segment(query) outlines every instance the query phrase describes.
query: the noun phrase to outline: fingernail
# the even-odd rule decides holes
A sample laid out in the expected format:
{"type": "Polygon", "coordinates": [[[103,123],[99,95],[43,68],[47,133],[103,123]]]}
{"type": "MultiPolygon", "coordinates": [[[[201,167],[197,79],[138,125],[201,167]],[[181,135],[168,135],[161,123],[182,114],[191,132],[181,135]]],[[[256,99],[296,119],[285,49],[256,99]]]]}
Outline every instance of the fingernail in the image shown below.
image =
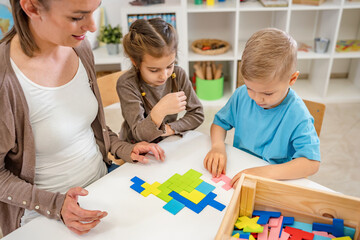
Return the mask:
{"type": "Polygon", "coordinates": [[[82,189],[81,192],[83,194],[87,194],[87,191],[84,189],[82,189]]]}
{"type": "Polygon", "coordinates": [[[103,215],[103,212],[98,212],[97,215],[97,217],[99,217],[103,215]]]}

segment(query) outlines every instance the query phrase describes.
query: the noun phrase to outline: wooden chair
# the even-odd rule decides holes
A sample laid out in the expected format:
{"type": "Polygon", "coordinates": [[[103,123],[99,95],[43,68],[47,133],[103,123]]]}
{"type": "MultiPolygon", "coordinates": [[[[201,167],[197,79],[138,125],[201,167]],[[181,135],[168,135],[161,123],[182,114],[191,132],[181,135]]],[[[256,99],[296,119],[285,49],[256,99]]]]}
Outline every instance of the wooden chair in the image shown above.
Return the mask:
{"type": "Polygon", "coordinates": [[[325,105],[321,103],[311,101],[307,100],[303,100],[311,115],[313,116],[314,120],[314,125],[318,136],[320,136],[320,133],[322,125],[324,115],[325,111],[325,105]]]}
{"type": "Polygon", "coordinates": [[[117,102],[119,102],[119,100],[116,89],[117,79],[126,71],[117,71],[119,72],[112,73],[98,78],[97,80],[102,100],[103,106],[104,107],[111,105],[117,102]]]}
{"type": "MultiPolygon", "coordinates": [[[[117,71],[119,72],[112,73],[98,78],[97,81],[103,105],[104,108],[115,103],[119,102],[118,93],[117,95],[116,87],[117,81],[120,76],[125,72],[123,71],[117,71]]],[[[125,163],[122,159],[115,159],[114,156],[109,153],[108,154],[108,158],[118,165],[121,165],[125,163]]]]}

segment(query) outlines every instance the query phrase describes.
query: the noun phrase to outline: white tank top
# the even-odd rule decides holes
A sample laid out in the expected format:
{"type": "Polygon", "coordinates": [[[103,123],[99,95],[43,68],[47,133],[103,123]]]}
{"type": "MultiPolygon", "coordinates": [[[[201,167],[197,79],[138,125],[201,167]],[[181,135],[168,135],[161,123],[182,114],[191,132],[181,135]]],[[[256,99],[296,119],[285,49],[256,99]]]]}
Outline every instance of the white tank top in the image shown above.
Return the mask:
{"type": "Polygon", "coordinates": [[[36,154],[35,175],[35,184],[38,188],[54,192],[66,193],[69,188],[77,186],[85,187],[103,176],[107,173],[107,169],[100,151],[95,139],[91,124],[94,120],[98,111],[98,103],[90,87],[88,77],[85,69],[80,59],[77,73],[71,81],[59,87],[47,87],[41,86],[33,82],[24,75],[11,59],[11,63],[24,92],[29,107],[30,119],[35,141],[36,154]]]}

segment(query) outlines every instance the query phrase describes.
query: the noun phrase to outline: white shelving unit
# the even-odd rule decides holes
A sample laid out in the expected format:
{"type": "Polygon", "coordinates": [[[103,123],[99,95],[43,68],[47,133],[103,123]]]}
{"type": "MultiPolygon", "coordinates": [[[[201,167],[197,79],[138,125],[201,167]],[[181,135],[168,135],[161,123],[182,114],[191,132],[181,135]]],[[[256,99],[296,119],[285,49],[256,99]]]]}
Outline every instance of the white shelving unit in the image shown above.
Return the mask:
{"type": "Polygon", "coordinates": [[[197,61],[214,61],[223,63],[225,80],[224,85],[224,97],[217,101],[203,101],[204,105],[223,105],[231,95],[236,88],[238,62],[241,58],[246,40],[255,32],[265,27],[275,27],[288,32],[299,42],[314,46],[314,37],[325,37],[330,39],[330,44],[327,53],[321,54],[313,51],[305,52],[298,52],[298,68],[301,74],[307,78],[298,80],[294,88],[302,98],[323,102],[335,102],[360,101],[360,52],[340,53],[335,52],[336,40],[360,39],[360,2],[354,2],[346,0],[328,0],[320,6],[315,6],[289,3],[287,7],[263,7],[258,1],[250,0],[243,2],[239,0],[227,0],[223,2],[215,2],[215,6],[195,5],[193,0],[166,0],[166,4],[159,4],[141,7],[127,4],[120,4],[120,21],[124,34],[128,33],[127,16],[131,14],[176,13],[177,30],[179,34],[179,65],[184,68],[191,77],[194,72],[192,66],[197,61]],[[225,40],[231,44],[230,50],[224,54],[212,56],[196,54],[190,48],[192,41],[201,38],[216,38],[225,40]],[[336,75],[342,76],[342,78],[332,79],[336,75]]]}

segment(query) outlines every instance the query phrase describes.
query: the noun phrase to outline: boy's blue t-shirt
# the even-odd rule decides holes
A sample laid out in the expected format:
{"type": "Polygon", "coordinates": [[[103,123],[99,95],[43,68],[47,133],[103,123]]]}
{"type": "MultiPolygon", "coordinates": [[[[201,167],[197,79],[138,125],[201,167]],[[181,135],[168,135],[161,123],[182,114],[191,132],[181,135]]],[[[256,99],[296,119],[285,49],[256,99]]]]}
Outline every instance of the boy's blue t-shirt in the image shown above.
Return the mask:
{"type": "Polygon", "coordinates": [[[264,109],[257,105],[256,102],[249,97],[246,86],[244,85],[237,89],[226,104],[215,116],[213,123],[227,130],[235,128],[233,146],[257,156],[273,164],[285,163],[295,158],[304,157],[313,160],[320,161],[320,142],[313,124],[314,120],[303,101],[291,88],[282,103],[276,107],[271,109],[264,109]]]}

